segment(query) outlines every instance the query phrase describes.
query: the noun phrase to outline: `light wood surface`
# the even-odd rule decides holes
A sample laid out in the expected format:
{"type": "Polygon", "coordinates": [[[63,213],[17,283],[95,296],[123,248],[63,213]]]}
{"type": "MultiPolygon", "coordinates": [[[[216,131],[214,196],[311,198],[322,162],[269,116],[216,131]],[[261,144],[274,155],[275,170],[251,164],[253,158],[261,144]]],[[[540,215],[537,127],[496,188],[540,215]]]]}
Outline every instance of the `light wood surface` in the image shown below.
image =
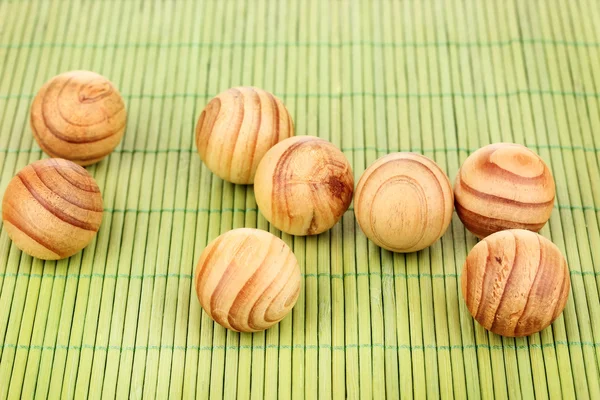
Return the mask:
{"type": "Polygon", "coordinates": [[[195,274],[195,287],[198,298],[205,312],[215,321],[226,328],[244,332],[253,332],[267,329],[285,317],[294,306],[300,292],[301,276],[297,259],[289,247],[281,239],[266,231],[248,228],[243,228],[230,231],[218,237],[205,248],[198,262],[195,274]]]}
{"type": "Polygon", "coordinates": [[[42,150],[50,156],[67,159],[84,166],[98,162],[112,152],[121,140],[125,130],[127,116],[124,102],[117,88],[106,78],[96,73],[88,71],[71,71],[56,76],[48,81],[37,93],[30,110],[30,123],[35,138],[42,150]]]}
{"type": "Polygon", "coordinates": [[[335,225],[348,208],[352,200],[354,181],[351,166],[342,152],[328,141],[313,136],[298,136],[283,141],[275,146],[266,154],[257,171],[254,187],[257,205],[266,219],[279,229],[292,235],[312,235],[322,233],[335,225]]]}
{"type": "Polygon", "coordinates": [[[101,193],[93,177],[82,167],[72,162],[61,159],[44,159],[33,163],[25,167],[9,182],[3,198],[2,213],[4,228],[16,246],[25,252],[37,258],[51,260],[66,258],[78,252],[89,244],[96,234],[102,221],[103,205],[101,193]]]}
{"type": "Polygon", "coordinates": [[[442,236],[450,223],[453,209],[453,197],[451,184],[447,176],[434,161],[422,155],[411,153],[393,153],[380,158],[365,171],[359,180],[355,198],[355,211],[357,220],[365,235],[379,246],[394,252],[410,252],[417,251],[429,246],[442,236]]]}
{"type": "Polygon", "coordinates": [[[196,144],[200,157],[209,169],[222,179],[239,184],[253,184],[256,170],[265,153],[273,146],[282,140],[294,135],[294,129],[292,120],[287,110],[281,101],[272,94],[259,88],[247,87],[238,87],[229,89],[212,99],[201,113],[196,126],[196,144]]]}
{"type": "Polygon", "coordinates": [[[525,229],[537,232],[543,227],[550,217],[553,207],[555,195],[555,184],[550,170],[541,158],[531,150],[521,145],[506,143],[499,143],[486,146],[476,151],[467,158],[459,170],[454,186],[456,211],[459,217],[468,230],[480,238],[504,229],[525,229]]]}
{"type": "Polygon", "coordinates": [[[569,270],[565,259],[555,244],[540,235],[526,230],[507,230],[490,235],[477,244],[470,252],[464,265],[461,279],[463,296],[470,312],[483,327],[497,334],[505,336],[526,336],[542,330],[552,323],[560,314],[564,308],[568,297],[570,285],[569,270]]]}

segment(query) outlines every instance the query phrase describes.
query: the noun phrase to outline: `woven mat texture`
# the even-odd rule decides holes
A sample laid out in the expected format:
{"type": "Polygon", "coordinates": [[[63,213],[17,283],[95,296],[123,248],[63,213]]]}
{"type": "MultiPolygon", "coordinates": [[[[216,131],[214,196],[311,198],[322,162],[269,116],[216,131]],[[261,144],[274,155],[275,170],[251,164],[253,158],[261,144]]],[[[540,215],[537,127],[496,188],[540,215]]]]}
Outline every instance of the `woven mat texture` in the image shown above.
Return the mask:
{"type": "Polygon", "coordinates": [[[27,164],[45,156],[34,141],[28,122],[31,100],[42,84],[57,73],[75,69],[90,69],[110,78],[124,95],[129,117],[125,139],[107,159],[87,168],[101,187],[105,205],[103,224],[95,240],[82,253],[60,262],[43,262],[21,253],[10,241],[4,229],[0,230],[0,398],[221,398],[438,398],[600,398],[600,2],[593,0],[546,1],[396,0],[249,0],[161,1],[1,0],[0,5],[0,196],[13,175],[27,164]],[[479,146],[500,141],[523,143],[540,154],[553,171],[558,191],[550,222],[540,231],[562,249],[570,267],[572,289],[565,311],[549,329],[524,339],[503,338],[487,332],[471,319],[460,293],[460,273],[467,254],[477,241],[455,216],[447,233],[428,250],[406,255],[383,251],[367,240],[356,223],[352,207],[331,231],[314,237],[292,237],[273,230],[257,210],[252,187],[224,183],[203,166],[193,144],[196,120],[207,101],[225,88],[250,84],[272,91],[283,100],[294,118],[297,134],[319,135],[340,147],[351,162],[356,178],[377,158],[393,151],[416,151],[435,159],[453,180],[462,161],[479,146]],[[303,287],[296,308],[281,324],[261,334],[237,334],[214,324],[202,311],[191,284],[195,264],[207,242],[229,229],[246,226],[270,230],[292,245],[302,269],[303,287]]]}

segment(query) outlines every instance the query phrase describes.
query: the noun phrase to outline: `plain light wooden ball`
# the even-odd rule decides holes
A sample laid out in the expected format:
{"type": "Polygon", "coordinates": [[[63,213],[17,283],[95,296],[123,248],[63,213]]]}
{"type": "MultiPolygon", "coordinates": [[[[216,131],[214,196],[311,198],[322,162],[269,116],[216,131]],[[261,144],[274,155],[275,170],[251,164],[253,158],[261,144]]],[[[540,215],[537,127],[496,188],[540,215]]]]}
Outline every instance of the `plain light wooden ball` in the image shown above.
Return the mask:
{"type": "Polygon", "coordinates": [[[366,236],[379,246],[394,252],[414,252],[430,246],[442,236],[450,224],[453,210],[453,197],[451,184],[447,176],[434,161],[422,155],[413,153],[392,153],[380,158],[367,169],[360,178],[356,191],[355,202],[355,212],[358,223],[366,236]]]}
{"type": "Polygon", "coordinates": [[[283,232],[295,235],[312,235],[322,233],[335,225],[348,208],[352,200],[354,181],[351,166],[342,152],[331,143],[318,137],[306,136],[300,136],[284,140],[269,150],[258,167],[254,185],[256,200],[259,209],[268,221],[283,232]]]}
{"type": "Polygon", "coordinates": [[[471,250],[464,265],[461,280],[462,293],[470,313],[483,327],[497,334],[510,337],[525,336],[541,331],[552,323],[564,309],[568,297],[570,285],[569,269],[565,259],[555,244],[540,235],[531,231],[518,229],[498,232],[486,237],[471,250]]]}
{"type": "Polygon", "coordinates": [[[2,216],[5,230],[16,246],[29,255],[46,260],[54,260],[66,258],[78,252],[89,244],[95,236],[102,222],[103,204],[99,188],[92,176],[82,167],[70,161],[62,159],[44,159],[33,163],[22,169],[8,184],[2,201],[2,216]]]}
{"type": "Polygon", "coordinates": [[[84,166],[98,162],[112,152],[120,142],[125,130],[127,117],[124,102],[117,88],[106,78],[96,73],[88,71],[71,71],[56,76],[43,85],[37,94],[31,106],[30,121],[34,136],[42,150],[50,156],[67,159],[84,166]]]}
{"type": "Polygon", "coordinates": [[[480,238],[501,230],[510,229],[525,229],[536,232],[544,226],[550,217],[553,207],[555,195],[555,184],[550,170],[541,158],[531,150],[521,145],[506,143],[499,143],[486,146],[476,151],[467,158],[459,170],[454,187],[456,212],[468,230],[480,238]]]}
{"type": "Polygon", "coordinates": [[[199,155],[207,167],[219,177],[227,181],[238,184],[252,184],[260,161],[269,149],[282,140],[294,135],[294,129],[292,120],[286,108],[280,100],[272,94],[259,88],[249,87],[235,87],[221,93],[211,100],[200,115],[196,128],[196,143],[199,155]]]}
{"type": "Polygon", "coordinates": [[[226,328],[243,332],[254,332],[267,329],[282,320],[291,310],[295,304],[299,295],[301,284],[301,276],[299,264],[291,249],[281,239],[266,231],[248,228],[232,230],[220,236],[208,244],[202,253],[195,271],[195,287],[198,298],[205,312],[215,321],[226,328]]]}

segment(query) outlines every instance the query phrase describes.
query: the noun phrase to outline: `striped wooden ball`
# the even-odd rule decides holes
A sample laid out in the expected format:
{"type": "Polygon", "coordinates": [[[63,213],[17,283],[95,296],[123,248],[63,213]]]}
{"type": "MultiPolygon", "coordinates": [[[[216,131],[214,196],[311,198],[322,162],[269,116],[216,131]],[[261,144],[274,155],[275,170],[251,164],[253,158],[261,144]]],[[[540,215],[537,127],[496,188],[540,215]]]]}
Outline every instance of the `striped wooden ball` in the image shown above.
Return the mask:
{"type": "Polygon", "coordinates": [[[196,128],[196,143],[199,154],[202,160],[211,171],[224,180],[238,184],[252,184],[260,161],[269,149],[282,140],[294,135],[294,129],[292,120],[287,110],[281,101],[271,93],[254,87],[237,87],[226,90],[211,100],[200,115],[196,128]]]}
{"type": "Polygon", "coordinates": [[[215,321],[224,327],[232,330],[244,332],[254,332],[264,330],[279,322],[288,314],[295,304],[300,292],[301,282],[300,268],[297,259],[289,247],[281,239],[266,231],[248,228],[232,230],[220,236],[208,244],[202,253],[197,265],[194,278],[197,297],[205,312],[215,321]]]}
{"type": "Polygon", "coordinates": [[[287,139],[276,145],[266,154],[257,171],[254,187],[257,205],[267,220],[277,228],[287,233],[295,235],[312,235],[322,233],[335,225],[348,208],[352,200],[354,181],[351,166],[342,152],[330,142],[316,137],[308,136],[299,136],[287,139]]]}
{"type": "Polygon", "coordinates": [[[103,205],[100,191],[93,177],[82,167],[70,161],[62,159],[43,159],[24,167],[9,183],[4,194],[2,205],[2,214],[5,230],[16,246],[31,256],[47,260],[54,260],[68,257],[78,252],[89,244],[96,234],[102,221],[103,205]]]}
{"type": "Polygon", "coordinates": [[[30,115],[30,123],[35,138],[42,150],[50,156],[64,158],[84,166],[98,162],[112,152],[120,142],[124,133],[126,124],[126,112],[123,100],[116,87],[104,77],[96,73],[88,71],[71,71],[56,76],[43,85],[32,103],[30,115]]]}
{"type": "Polygon", "coordinates": [[[456,212],[468,230],[480,238],[501,230],[510,229],[525,229],[536,232],[544,226],[550,217],[555,197],[555,184],[550,170],[541,158],[531,150],[521,145],[506,143],[499,143],[486,146],[476,151],[467,158],[459,170],[454,187],[456,212]]]}
{"type": "Polygon", "coordinates": [[[439,239],[447,229],[451,221],[453,209],[453,197],[451,184],[447,176],[434,161],[422,155],[413,153],[392,153],[380,158],[363,173],[357,187],[355,199],[355,212],[357,220],[365,235],[379,246],[394,252],[414,252],[429,246],[439,239]]]}
{"type": "Polygon", "coordinates": [[[471,250],[464,265],[461,280],[462,293],[470,313],[483,327],[497,334],[510,337],[525,336],[538,332],[550,325],[563,311],[568,297],[570,285],[569,269],[565,259],[555,244],[540,235],[527,230],[518,229],[498,232],[486,237],[471,250]]]}

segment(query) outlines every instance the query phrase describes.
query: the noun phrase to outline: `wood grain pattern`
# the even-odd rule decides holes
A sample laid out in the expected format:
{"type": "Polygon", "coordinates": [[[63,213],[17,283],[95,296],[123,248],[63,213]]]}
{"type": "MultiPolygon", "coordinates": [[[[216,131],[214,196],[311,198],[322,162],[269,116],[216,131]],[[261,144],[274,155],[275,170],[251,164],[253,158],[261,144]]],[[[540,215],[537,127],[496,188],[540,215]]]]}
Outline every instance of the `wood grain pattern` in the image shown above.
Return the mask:
{"type": "Polygon", "coordinates": [[[256,170],[262,158],[270,148],[280,141],[294,135],[294,130],[292,120],[287,110],[281,101],[271,93],[254,87],[238,87],[229,89],[212,99],[201,113],[196,128],[196,144],[200,157],[210,170],[222,179],[239,184],[253,184],[256,170]]]}
{"type": "Polygon", "coordinates": [[[299,136],[285,140],[272,148],[264,157],[257,170],[254,188],[258,207],[267,220],[280,230],[293,235],[312,235],[322,233],[335,225],[349,206],[352,200],[354,181],[351,166],[341,151],[328,141],[313,136],[299,136]]]}
{"type": "Polygon", "coordinates": [[[56,76],[43,85],[32,103],[30,114],[30,123],[35,138],[42,150],[50,156],[67,159],[84,166],[98,162],[112,152],[122,139],[126,125],[126,111],[122,97],[114,85],[103,76],[89,71],[71,71],[56,76]]]}
{"type": "Polygon", "coordinates": [[[195,287],[198,298],[205,312],[215,321],[226,328],[243,332],[254,332],[264,330],[276,324],[288,314],[295,304],[300,291],[301,277],[299,264],[291,249],[282,240],[268,232],[249,228],[242,228],[230,231],[218,237],[205,248],[198,262],[195,273],[195,287]]]}
{"type": "Polygon", "coordinates": [[[531,150],[521,145],[506,143],[499,143],[486,146],[471,154],[462,165],[457,176],[454,187],[456,211],[464,225],[474,234],[480,238],[504,229],[525,229],[537,232],[543,227],[550,217],[555,197],[555,184],[550,170],[541,158],[531,150]]]}
{"type": "Polygon", "coordinates": [[[96,234],[102,221],[103,205],[100,191],[95,181],[84,168],[70,161],[62,159],[45,159],[33,163],[25,167],[9,182],[3,198],[2,207],[2,215],[5,229],[15,245],[28,254],[41,259],[52,260],[66,258],[78,252],[90,243],[96,234]]]}
{"type": "Polygon", "coordinates": [[[560,314],[564,308],[568,297],[570,285],[569,270],[565,259],[555,244],[540,235],[527,230],[518,229],[498,232],[486,237],[471,250],[464,265],[461,279],[462,293],[471,314],[483,327],[497,334],[510,337],[531,335],[549,326],[560,314]]]}
{"type": "Polygon", "coordinates": [[[393,153],[380,158],[364,172],[357,186],[355,201],[355,211],[358,222],[366,236],[379,246],[394,252],[411,252],[420,250],[431,245],[443,235],[450,223],[453,209],[453,197],[451,184],[447,176],[434,161],[422,155],[413,153],[393,153]]]}

